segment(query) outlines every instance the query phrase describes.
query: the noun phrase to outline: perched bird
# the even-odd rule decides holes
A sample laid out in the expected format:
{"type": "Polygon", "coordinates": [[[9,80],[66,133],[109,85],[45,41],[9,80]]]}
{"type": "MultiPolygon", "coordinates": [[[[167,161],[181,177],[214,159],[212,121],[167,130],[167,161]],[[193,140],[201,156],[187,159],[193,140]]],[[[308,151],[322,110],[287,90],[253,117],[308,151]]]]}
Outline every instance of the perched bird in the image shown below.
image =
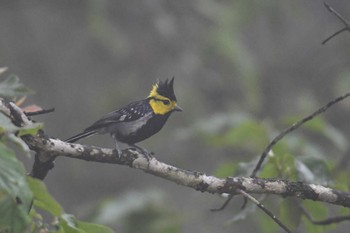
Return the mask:
{"type": "Polygon", "coordinates": [[[72,137],[65,141],[71,143],[92,135],[109,133],[115,141],[115,148],[120,158],[121,152],[118,142],[125,143],[140,150],[148,156],[148,152],[135,144],[148,138],[160,131],[173,111],[183,111],[177,104],[177,100],[173,89],[174,79],[173,77],[171,80],[159,81],[154,85],[148,97],[145,99],[133,102],[119,109],[107,114],[87,128],[83,132],[72,137]]]}

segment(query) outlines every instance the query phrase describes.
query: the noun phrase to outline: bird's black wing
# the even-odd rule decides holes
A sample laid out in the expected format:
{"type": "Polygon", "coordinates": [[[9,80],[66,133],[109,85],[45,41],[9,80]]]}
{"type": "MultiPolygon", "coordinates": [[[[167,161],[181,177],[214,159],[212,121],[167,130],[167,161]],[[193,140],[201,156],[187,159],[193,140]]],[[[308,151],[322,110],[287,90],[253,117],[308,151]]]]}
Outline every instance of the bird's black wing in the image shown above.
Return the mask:
{"type": "Polygon", "coordinates": [[[143,100],[139,101],[133,102],[119,109],[109,113],[104,116],[89,127],[84,130],[84,132],[96,131],[97,130],[102,129],[112,124],[114,124],[122,122],[129,122],[137,120],[142,117],[146,114],[151,112],[152,110],[149,104],[147,99],[143,100]]]}
{"type": "Polygon", "coordinates": [[[136,101],[129,104],[119,109],[109,113],[104,116],[82,132],[64,141],[72,143],[77,141],[83,138],[99,133],[104,133],[108,132],[108,127],[122,122],[130,122],[135,121],[143,117],[147,114],[152,113],[152,110],[147,99],[143,99],[145,100],[136,101]]]}

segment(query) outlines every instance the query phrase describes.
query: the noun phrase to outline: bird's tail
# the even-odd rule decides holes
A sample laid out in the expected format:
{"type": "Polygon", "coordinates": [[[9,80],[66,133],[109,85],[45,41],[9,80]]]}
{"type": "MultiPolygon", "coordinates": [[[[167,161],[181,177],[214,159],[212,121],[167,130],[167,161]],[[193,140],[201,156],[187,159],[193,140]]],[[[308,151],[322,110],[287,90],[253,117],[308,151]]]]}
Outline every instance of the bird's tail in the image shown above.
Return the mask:
{"type": "Polygon", "coordinates": [[[83,138],[88,137],[97,133],[97,131],[93,130],[91,131],[85,131],[76,135],[65,140],[65,142],[72,143],[73,143],[83,138]]]}

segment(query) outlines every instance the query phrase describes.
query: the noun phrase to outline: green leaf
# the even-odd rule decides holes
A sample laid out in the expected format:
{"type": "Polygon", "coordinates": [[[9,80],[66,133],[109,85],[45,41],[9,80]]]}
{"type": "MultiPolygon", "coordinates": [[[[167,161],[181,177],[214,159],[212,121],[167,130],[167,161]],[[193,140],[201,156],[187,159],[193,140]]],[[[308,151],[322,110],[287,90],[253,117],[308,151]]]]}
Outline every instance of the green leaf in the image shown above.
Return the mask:
{"type": "Polygon", "coordinates": [[[61,226],[65,233],[85,233],[85,231],[81,229],[79,229],[76,225],[76,220],[74,216],[72,215],[67,214],[63,214],[60,219],[59,226],[60,228],[61,226]]]}
{"type": "Polygon", "coordinates": [[[76,218],[72,215],[67,214],[63,214],[60,219],[60,221],[59,226],[62,227],[65,233],[114,233],[114,231],[108,227],[97,224],[89,223],[76,220],[76,218]]]}
{"type": "Polygon", "coordinates": [[[295,165],[294,156],[287,152],[286,152],[282,154],[276,154],[270,155],[269,154],[267,163],[263,166],[263,169],[261,173],[260,172],[260,177],[266,178],[277,177],[288,178],[291,180],[296,180],[297,176],[296,166],[295,165]]]}
{"type": "Polygon", "coordinates": [[[41,123],[35,123],[31,125],[23,127],[19,127],[15,126],[9,118],[2,113],[0,115],[0,133],[4,133],[8,134],[12,133],[13,134],[18,132],[18,137],[20,137],[26,135],[35,135],[37,134],[39,130],[43,128],[43,124],[41,123]]]}
{"type": "Polygon", "coordinates": [[[0,230],[7,230],[8,232],[19,233],[25,232],[26,227],[29,222],[29,218],[28,214],[32,199],[33,195],[26,181],[26,177],[25,172],[23,165],[19,162],[15,156],[14,152],[8,148],[2,143],[0,141],[0,230]]]}
{"type": "Polygon", "coordinates": [[[33,124],[29,126],[21,127],[18,132],[18,137],[20,137],[26,135],[33,135],[33,136],[37,134],[39,130],[43,128],[43,124],[39,123],[34,123],[36,124],[33,124]]]}
{"type": "Polygon", "coordinates": [[[29,94],[33,94],[34,92],[30,89],[26,87],[22,84],[17,76],[13,75],[12,75],[7,78],[7,79],[0,83],[0,96],[3,97],[8,98],[12,98],[20,96],[28,95],[29,94]]]}
{"type": "Polygon", "coordinates": [[[15,126],[9,118],[2,113],[0,113],[0,134],[2,134],[6,135],[9,140],[18,146],[29,155],[30,150],[28,146],[20,137],[26,135],[36,135],[41,128],[42,130],[43,124],[39,123],[31,124],[33,125],[23,127],[19,127],[15,126]]]}
{"type": "Polygon", "coordinates": [[[20,204],[17,202],[15,197],[13,197],[13,193],[10,193],[6,191],[2,190],[1,192],[0,190],[0,232],[7,232],[22,233],[26,229],[28,222],[29,224],[29,219],[26,212],[23,208],[20,208],[20,204]]]}
{"type": "MultiPolygon", "coordinates": [[[[58,225],[59,229],[57,233],[112,233],[113,231],[109,228],[105,226],[92,223],[89,223],[76,220],[74,216],[69,214],[65,214],[61,206],[48,192],[45,185],[42,181],[29,177],[27,179],[30,187],[34,194],[34,207],[44,210],[48,212],[55,217],[59,219],[58,225]]],[[[31,213],[34,217],[38,217],[38,214],[31,213]]]]}
{"type": "MultiPolygon", "coordinates": [[[[269,157],[267,157],[266,161],[268,162],[264,165],[263,166],[261,172],[259,173],[259,177],[264,178],[268,178],[279,177],[280,175],[275,163],[271,163],[267,161],[269,161],[269,157]]],[[[273,156],[275,156],[274,154],[273,156]]]]}
{"type": "Polygon", "coordinates": [[[82,230],[83,230],[87,233],[114,233],[114,231],[110,228],[99,224],[91,223],[80,221],[76,221],[77,227],[82,230]]]}
{"type": "MultiPolygon", "coordinates": [[[[113,233],[114,231],[107,227],[102,225],[80,221],[76,219],[73,215],[63,213],[63,209],[47,192],[45,184],[39,180],[32,178],[28,177],[28,182],[34,193],[34,206],[50,213],[54,216],[58,218],[58,223],[55,223],[55,227],[58,227],[58,231],[54,231],[57,233],[113,233]]],[[[37,219],[42,220],[41,215],[36,212],[35,209],[32,209],[30,215],[33,218],[37,219]]]]}
{"type": "Polygon", "coordinates": [[[34,206],[41,209],[46,211],[56,217],[60,217],[63,213],[64,212],[62,208],[58,202],[49,194],[44,183],[40,180],[29,177],[27,177],[27,181],[34,195],[34,206]]]}

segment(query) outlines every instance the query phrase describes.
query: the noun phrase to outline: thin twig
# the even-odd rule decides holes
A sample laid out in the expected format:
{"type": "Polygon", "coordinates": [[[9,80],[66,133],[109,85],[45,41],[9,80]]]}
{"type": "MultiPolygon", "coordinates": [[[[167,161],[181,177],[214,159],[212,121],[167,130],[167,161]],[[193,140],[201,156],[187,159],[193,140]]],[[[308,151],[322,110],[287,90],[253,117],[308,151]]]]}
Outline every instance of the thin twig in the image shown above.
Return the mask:
{"type": "Polygon", "coordinates": [[[323,44],[327,43],[329,40],[341,33],[345,31],[349,31],[350,33],[350,23],[339,13],[333,8],[331,6],[324,2],[324,6],[340,20],[345,26],[345,27],[338,31],[333,34],[325,39],[322,43],[323,44]]]}
{"type": "Polygon", "coordinates": [[[331,39],[344,31],[348,31],[349,29],[346,27],[336,32],[327,38],[322,42],[323,45],[329,41],[331,39]]]}
{"type": "Polygon", "coordinates": [[[229,203],[233,197],[235,195],[231,194],[230,194],[227,199],[221,207],[217,208],[210,209],[210,211],[214,211],[212,212],[216,211],[220,211],[226,208],[226,207],[229,203]]]}
{"type": "Polygon", "coordinates": [[[55,111],[55,108],[52,108],[48,109],[43,109],[38,111],[30,112],[25,112],[23,113],[27,116],[32,116],[45,114],[50,113],[55,111]]]}
{"type": "Polygon", "coordinates": [[[328,225],[337,223],[345,221],[350,221],[350,215],[343,216],[339,216],[333,217],[327,219],[321,220],[314,220],[314,219],[307,211],[304,207],[300,206],[300,208],[302,212],[310,222],[316,225],[328,225]]]}
{"type": "MultiPolygon", "coordinates": [[[[218,208],[215,208],[209,210],[211,211],[220,211],[226,208],[226,207],[232,199],[234,195],[233,194],[229,194],[226,201],[223,204],[223,205],[218,208]]],[[[247,202],[247,198],[244,197],[243,204],[242,203],[241,209],[244,209],[246,206],[247,202]]]]}
{"type": "Polygon", "coordinates": [[[292,231],[287,228],[273,213],[269,210],[260,202],[255,198],[249,194],[244,191],[240,189],[236,191],[240,193],[241,193],[244,197],[250,200],[254,203],[264,212],[276,222],[280,227],[286,231],[286,232],[291,233],[292,231]]]}
{"type": "Polygon", "coordinates": [[[333,8],[331,6],[324,2],[324,6],[332,13],[335,14],[338,19],[341,20],[346,27],[350,27],[350,25],[348,21],[339,13],[333,8]]]}
{"type": "Polygon", "coordinates": [[[300,127],[302,125],[311,120],[315,117],[326,111],[329,108],[340,101],[341,101],[350,96],[350,92],[347,93],[329,102],[325,105],[313,113],[307,116],[300,120],[300,121],[296,122],[289,127],[284,130],[272,140],[262,153],[259,160],[250,177],[256,177],[257,172],[261,169],[262,164],[267,156],[269,152],[275,144],[277,144],[284,136],[300,127]]]}

